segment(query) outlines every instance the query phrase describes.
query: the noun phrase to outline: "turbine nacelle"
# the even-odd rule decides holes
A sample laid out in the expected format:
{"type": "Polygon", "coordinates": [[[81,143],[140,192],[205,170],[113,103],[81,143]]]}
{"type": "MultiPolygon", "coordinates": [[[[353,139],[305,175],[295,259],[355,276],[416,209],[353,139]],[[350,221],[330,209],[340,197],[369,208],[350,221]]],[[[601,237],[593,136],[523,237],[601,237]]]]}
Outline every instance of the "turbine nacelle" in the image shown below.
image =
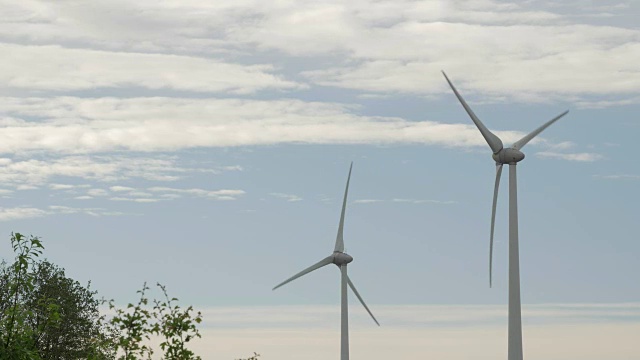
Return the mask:
{"type": "Polygon", "coordinates": [[[496,163],[503,164],[514,164],[524,159],[525,155],[519,150],[514,148],[502,148],[498,153],[494,153],[492,156],[496,163]]]}
{"type": "Polygon", "coordinates": [[[346,265],[347,264],[353,261],[353,257],[345,253],[337,251],[333,253],[333,257],[332,262],[338,266],[346,265]]]}

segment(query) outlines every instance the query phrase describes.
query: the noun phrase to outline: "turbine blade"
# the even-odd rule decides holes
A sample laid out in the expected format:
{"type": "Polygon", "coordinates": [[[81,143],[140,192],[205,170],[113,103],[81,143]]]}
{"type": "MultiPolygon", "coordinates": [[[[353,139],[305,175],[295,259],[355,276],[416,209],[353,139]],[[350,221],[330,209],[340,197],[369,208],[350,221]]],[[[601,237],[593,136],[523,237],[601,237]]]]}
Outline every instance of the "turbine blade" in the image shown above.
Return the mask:
{"type": "Polygon", "coordinates": [[[490,287],[492,287],[492,268],[493,246],[494,230],[498,193],[501,176],[503,164],[496,163],[496,174],[494,190],[492,210],[491,224],[490,241],[489,265],[490,287]]]}
{"type": "Polygon", "coordinates": [[[515,143],[514,143],[512,147],[519,150],[527,144],[532,139],[539,134],[549,126],[567,114],[570,110],[567,110],[544,124],[527,135],[515,143]]]}
{"type": "Polygon", "coordinates": [[[347,200],[348,191],[351,173],[353,165],[352,161],[351,164],[346,185],[343,202],[340,220],[339,225],[334,251],[343,252],[344,250],[344,246],[343,233],[345,213],[347,200]]]}
{"type": "Polygon", "coordinates": [[[442,71],[443,75],[461,104],[464,108],[481,133],[492,150],[494,154],[498,153],[503,147],[503,143],[498,137],[485,127],[485,126],[476,115],[459,93],[455,87],[449,79],[444,71],[442,71]]]}
{"type": "Polygon", "coordinates": [[[347,278],[348,284],[354,293],[366,310],[377,325],[380,326],[379,322],[377,320],[368,307],[365,303],[363,299],[358,292],[349,277],[347,275],[347,278]]]}
{"type": "Polygon", "coordinates": [[[305,269],[284,281],[273,288],[272,290],[274,290],[300,277],[315,270],[316,270],[333,262],[333,257],[332,255],[325,258],[313,265],[305,269]]]}

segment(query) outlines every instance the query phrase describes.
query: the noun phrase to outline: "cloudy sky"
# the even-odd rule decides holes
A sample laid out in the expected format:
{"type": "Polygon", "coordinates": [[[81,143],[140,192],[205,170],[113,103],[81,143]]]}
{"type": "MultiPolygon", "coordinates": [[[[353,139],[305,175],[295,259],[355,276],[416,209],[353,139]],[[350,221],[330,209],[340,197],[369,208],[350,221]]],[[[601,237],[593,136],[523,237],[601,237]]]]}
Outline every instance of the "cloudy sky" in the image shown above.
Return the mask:
{"type": "Polygon", "coordinates": [[[0,0],[0,228],[6,241],[0,242],[0,256],[10,257],[9,236],[14,231],[43,237],[48,258],[67,269],[68,275],[83,282],[90,280],[100,294],[126,304],[144,281],[165,283],[173,295],[204,310],[206,323],[199,349],[204,358],[231,358],[261,352],[264,359],[324,359],[338,354],[338,270],[329,267],[272,292],[272,286],[332,252],[349,162],[354,161],[345,231],[346,250],[355,257],[349,274],[383,326],[376,328],[356,302],[352,308],[352,355],[372,360],[416,356],[456,359],[505,357],[506,351],[507,191],[503,185],[498,206],[493,290],[488,288],[488,238],[494,167],[486,144],[450,91],[440,71],[445,70],[481,119],[508,144],[568,108],[571,112],[524,149],[527,157],[519,166],[520,239],[525,352],[528,359],[636,359],[640,316],[639,256],[640,164],[633,159],[640,130],[640,33],[640,3],[629,0],[575,1],[420,0],[176,1],[20,1],[0,0]]]}

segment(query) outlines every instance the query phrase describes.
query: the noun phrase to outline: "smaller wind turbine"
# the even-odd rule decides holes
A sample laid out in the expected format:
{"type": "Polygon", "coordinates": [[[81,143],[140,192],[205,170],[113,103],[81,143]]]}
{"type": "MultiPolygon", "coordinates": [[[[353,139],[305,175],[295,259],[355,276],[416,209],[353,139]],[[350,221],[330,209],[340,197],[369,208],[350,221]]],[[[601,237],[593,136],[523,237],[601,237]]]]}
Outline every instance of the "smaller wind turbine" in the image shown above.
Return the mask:
{"type": "Polygon", "coordinates": [[[341,272],[341,360],[349,360],[349,355],[348,318],[348,308],[347,283],[376,324],[380,325],[365,303],[347,274],[347,264],[353,261],[352,257],[344,252],[343,230],[348,190],[353,163],[351,163],[343,201],[342,209],[334,251],[331,255],[321,260],[315,264],[301,271],[273,288],[274,290],[300,277],[320,268],[333,263],[339,267],[341,272]]]}

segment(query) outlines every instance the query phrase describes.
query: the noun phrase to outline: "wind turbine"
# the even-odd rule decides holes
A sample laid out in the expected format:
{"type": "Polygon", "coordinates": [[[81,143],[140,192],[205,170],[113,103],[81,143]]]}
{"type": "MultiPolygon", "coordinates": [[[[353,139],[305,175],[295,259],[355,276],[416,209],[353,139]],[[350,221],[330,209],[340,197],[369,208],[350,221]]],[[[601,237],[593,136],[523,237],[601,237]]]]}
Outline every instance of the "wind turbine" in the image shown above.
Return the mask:
{"type": "Polygon", "coordinates": [[[343,230],[348,190],[353,163],[351,163],[345,191],[337,236],[333,253],[325,258],[287,279],[273,288],[274,290],[298,278],[320,268],[333,263],[338,266],[341,272],[341,353],[340,360],[349,360],[348,314],[348,308],[347,285],[351,288],[354,293],[376,324],[380,325],[365,303],[347,274],[347,264],[353,261],[352,257],[344,252],[343,230]]]}
{"type": "Polygon", "coordinates": [[[461,104],[477,127],[493,152],[492,156],[496,163],[496,175],[494,188],[491,223],[489,264],[490,288],[492,284],[492,263],[493,241],[496,207],[498,192],[503,164],[509,164],[509,269],[508,282],[509,286],[508,309],[508,360],[523,360],[520,287],[519,264],[518,233],[517,192],[517,185],[516,166],[519,161],[523,160],[525,156],[520,150],[531,140],[556,121],[568,113],[568,110],[555,117],[516,142],[510,148],[504,148],[501,139],[488,130],[468,105],[443,71],[443,75],[461,104]]]}

